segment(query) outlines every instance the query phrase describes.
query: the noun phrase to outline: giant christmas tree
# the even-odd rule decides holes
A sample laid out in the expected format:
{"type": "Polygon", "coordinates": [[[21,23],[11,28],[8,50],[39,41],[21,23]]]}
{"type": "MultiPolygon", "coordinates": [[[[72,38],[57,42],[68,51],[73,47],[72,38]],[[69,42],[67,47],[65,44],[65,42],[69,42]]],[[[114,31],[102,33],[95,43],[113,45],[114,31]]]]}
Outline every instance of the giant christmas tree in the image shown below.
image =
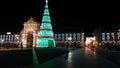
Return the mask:
{"type": "Polygon", "coordinates": [[[41,25],[40,26],[40,31],[38,32],[38,36],[37,43],[36,47],[55,47],[55,41],[53,35],[54,37],[53,32],[51,22],[49,11],[48,6],[48,1],[46,0],[46,3],[44,12],[41,25]]]}

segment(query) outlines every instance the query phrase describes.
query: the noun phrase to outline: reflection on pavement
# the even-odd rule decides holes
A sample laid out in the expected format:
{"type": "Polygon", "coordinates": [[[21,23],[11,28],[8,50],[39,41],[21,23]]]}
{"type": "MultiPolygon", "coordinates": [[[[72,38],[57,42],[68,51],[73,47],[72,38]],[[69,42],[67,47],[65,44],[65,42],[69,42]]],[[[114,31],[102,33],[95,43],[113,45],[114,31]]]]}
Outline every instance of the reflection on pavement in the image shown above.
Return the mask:
{"type": "Polygon", "coordinates": [[[68,55],[68,63],[71,63],[72,61],[71,57],[72,59],[72,52],[69,52],[68,55]]]}
{"type": "Polygon", "coordinates": [[[87,58],[88,55],[92,55],[95,59],[96,57],[96,48],[85,47],[85,54],[87,58]]]}

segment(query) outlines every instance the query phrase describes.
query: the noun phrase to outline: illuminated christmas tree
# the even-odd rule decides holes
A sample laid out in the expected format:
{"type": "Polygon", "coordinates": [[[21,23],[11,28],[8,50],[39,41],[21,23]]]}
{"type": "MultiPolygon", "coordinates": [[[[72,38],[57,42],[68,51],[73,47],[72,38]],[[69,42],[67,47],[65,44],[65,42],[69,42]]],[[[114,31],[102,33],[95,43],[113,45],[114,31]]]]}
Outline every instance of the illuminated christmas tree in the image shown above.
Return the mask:
{"type": "Polygon", "coordinates": [[[37,43],[36,47],[55,47],[55,42],[52,28],[50,16],[48,6],[48,1],[46,0],[46,3],[44,12],[41,25],[40,26],[40,31],[38,32],[38,36],[37,43]]]}

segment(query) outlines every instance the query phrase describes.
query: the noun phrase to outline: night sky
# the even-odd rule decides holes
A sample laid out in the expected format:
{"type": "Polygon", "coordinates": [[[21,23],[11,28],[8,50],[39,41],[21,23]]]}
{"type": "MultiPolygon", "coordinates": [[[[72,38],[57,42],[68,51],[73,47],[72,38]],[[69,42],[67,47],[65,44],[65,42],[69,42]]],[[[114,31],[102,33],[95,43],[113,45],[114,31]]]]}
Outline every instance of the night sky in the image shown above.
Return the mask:
{"type": "MultiPolygon", "coordinates": [[[[53,27],[53,29],[54,33],[61,32],[84,32],[88,34],[89,35],[95,30],[93,29],[97,29],[101,28],[101,31],[116,31],[119,29],[120,21],[120,10],[119,12],[120,6],[119,4],[116,4],[120,2],[101,2],[88,1],[72,0],[49,0],[49,7],[50,15],[53,27]]],[[[19,33],[23,28],[23,23],[26,22],[29,18],[31,15],[35,20],[36,21],[40,23],[43,15],[44,5],[45,7],[45,1],[43,0],[19,0],[13,1],[8,0],[4,0],[0,2],[0,33],[4,33],[8,31],[9,31],[13,33],[19,33]]]]}

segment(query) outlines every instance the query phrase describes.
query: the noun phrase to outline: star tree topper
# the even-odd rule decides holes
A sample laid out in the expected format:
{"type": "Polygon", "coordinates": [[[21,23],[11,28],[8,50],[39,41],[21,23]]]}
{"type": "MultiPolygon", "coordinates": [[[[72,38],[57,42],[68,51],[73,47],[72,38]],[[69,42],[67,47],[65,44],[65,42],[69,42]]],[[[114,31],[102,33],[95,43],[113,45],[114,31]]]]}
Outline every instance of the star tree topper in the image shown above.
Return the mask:
{"type": "Polygon", "coordinates": [[[45,1],[47,5],[48,1],[48,0],[45,1]]]}

